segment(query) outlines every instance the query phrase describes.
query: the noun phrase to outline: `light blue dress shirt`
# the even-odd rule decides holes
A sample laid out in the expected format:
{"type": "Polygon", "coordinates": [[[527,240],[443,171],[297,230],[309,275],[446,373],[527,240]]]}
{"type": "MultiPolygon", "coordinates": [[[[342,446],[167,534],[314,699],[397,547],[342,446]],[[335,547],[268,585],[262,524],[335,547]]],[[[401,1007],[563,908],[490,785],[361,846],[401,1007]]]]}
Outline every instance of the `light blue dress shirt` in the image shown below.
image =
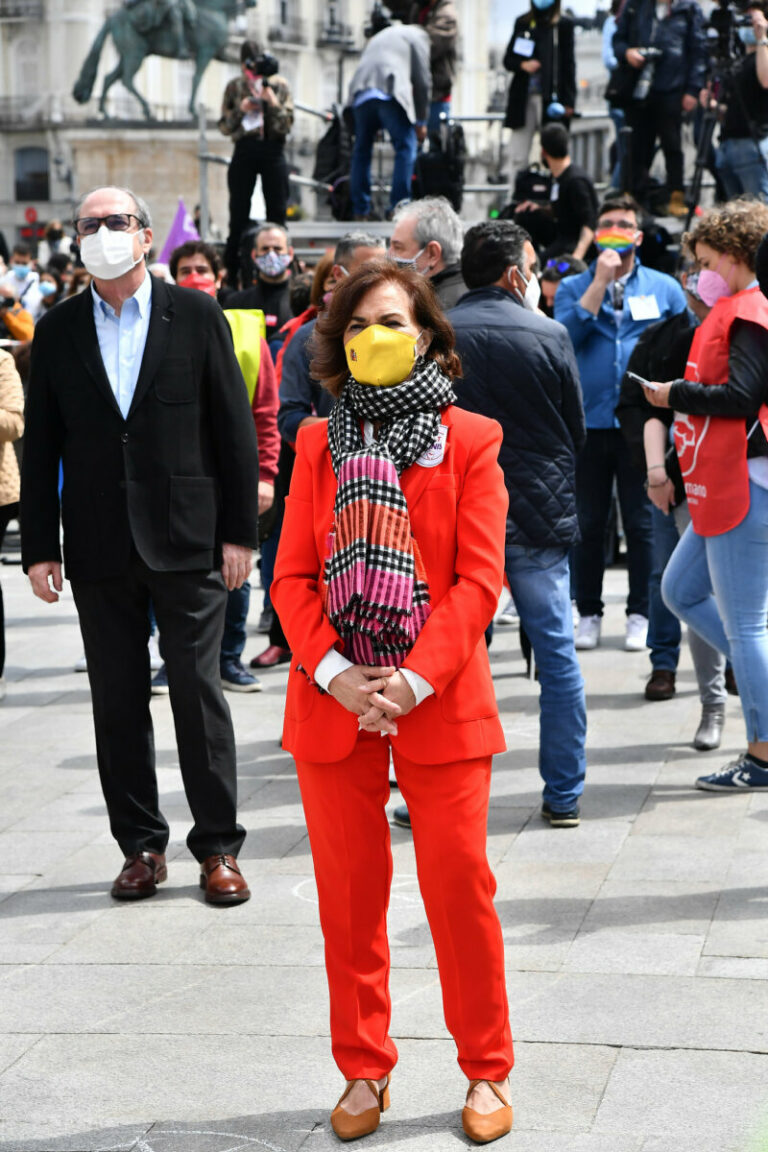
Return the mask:
{"type": "Polygon", "coordinates": [[[94,319],[101,356],[110,385],[123,417],[127,417],[136,387],[147,338],[151,309],[152,285],[150,274],[146,273],[144,279],[134,295],[123,302],[120,315],[98,295],[94,282],[92,288],[94,319]]]}

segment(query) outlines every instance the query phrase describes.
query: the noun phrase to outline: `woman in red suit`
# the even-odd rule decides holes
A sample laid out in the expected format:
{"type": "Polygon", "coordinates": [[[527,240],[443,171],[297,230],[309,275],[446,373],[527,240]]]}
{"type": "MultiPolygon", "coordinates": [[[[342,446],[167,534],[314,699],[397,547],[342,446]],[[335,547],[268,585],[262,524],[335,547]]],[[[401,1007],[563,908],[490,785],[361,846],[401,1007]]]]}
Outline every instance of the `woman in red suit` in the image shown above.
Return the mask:
{"type": "Polygon", "coordinates": [[[492,755],[505,749],[483,636],[501,594],[507,497],[497,458],[502,432],[495,422],[453,407],[452,378],[460,372],[452,332],[426,279],[382,261],[368,264],[339,285],[314,334],[313,374],[338,398],[330,418],[301,431],[271,593],[294,655],[287,692],[284,743],[295,758],[314,862],[330,992],[332,1050],[348,1085],[330,1119],[336,1135],[348,1140],[374,1131],[389,1100],[389,1077],[398,1055],[390,1034],[389,961],[386,921],[392,871],[387,805],[390,749],[412,821],[418,876],[437,956],[446,1022],[457,1044],[459,1063],[470,1083],[462,1120],[467,1135],[482,1144],[511,1130],[508,1075],[513,1063],[500,924],[493,905],[495,883],[486,858],[486,830],[492,755]]]}

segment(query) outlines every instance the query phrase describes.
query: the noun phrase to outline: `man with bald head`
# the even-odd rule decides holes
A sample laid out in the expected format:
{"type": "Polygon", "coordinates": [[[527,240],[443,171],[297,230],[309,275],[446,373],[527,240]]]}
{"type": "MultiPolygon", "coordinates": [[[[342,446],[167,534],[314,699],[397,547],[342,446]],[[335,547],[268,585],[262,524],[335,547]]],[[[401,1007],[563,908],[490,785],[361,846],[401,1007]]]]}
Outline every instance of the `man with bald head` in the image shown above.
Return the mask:
{"type": "Polygon", "coordinates": [[[251,895],[235,860],[246,834],[237,821],[234,733],[219,678],[219,653],[228,589],[241,586],[251,570],[251,549],[257,544],[257,445],[247,392],[234,352],[229,327],[215,301],[205,294],[164,284],[148,275],[145,259],[152,242],[151,213],[142,199],[128,189],[103,186],[81,198],[73,221],[83,263],[94,278],[90,290],[63,302],[40,320],[32,351],[23,470],[23,562],[36,596],[55,603],[62,589],[61,519],[63,526],[63,559],[80,620],[92,693],[98,766],[112,832],[126,858],[111,895],[124,901],[152,896],[167,874],[165,854],[170,829],[159,808],[150,707],[149,606],[151,600],[161,632],[182,777],[194,824],[186,842],[200,864],[200,885],[211,904],[238,904],[251,895]],[[63,491],[59,501],[59,460],[63,466],[63,491]]]}

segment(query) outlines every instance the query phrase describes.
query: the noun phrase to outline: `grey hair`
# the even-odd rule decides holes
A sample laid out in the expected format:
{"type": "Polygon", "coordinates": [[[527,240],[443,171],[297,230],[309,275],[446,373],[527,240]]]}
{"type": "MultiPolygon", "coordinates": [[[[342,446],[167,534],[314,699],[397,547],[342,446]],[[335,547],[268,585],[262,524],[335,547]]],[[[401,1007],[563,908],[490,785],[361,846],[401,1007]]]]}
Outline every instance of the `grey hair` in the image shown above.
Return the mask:
{"type": "Polygon", "coordinates": [[[385,248],[386,246],[382,238],[361,230],[346,232],[337,243],[334,254],[334,263],[341,264],[360,247],[374,248],[385,248]]]}
{"type": "Polygon", "coordinates": [[[441,244],[443,262],[447,265],[458,263],[461,255],[464,231],[462,222],[450,203],[445,197],[433,196],[406,203],[396,208],[393,217],[394,224],[404,218],[413,218],[415,224],[414,233],[419,249],[424,248],[430,241],[436,241],[441,244]]]}
{"type": "Polygon", "coordinates": [[[255,249],[259,236],[268,231],[274,230],[282,233],[285,238],[287,246],[290,246],[289,234],[287,228],[282,225],[270,221],[266,221],[257,227],[253,234],[252,241],[252,247],[255,249]]]}
{"type": "Polygon", "coordinates": [[[73,212],[73,221],[79,218],[85,201],[95,192],[105,190],[113,190],[126,194],[132,199],[136,209],[136,215],[139,219],[143,227],[151,228],[152,224],[151,212],[146,201],[131,189],[123,186],[107,185],[94,188],[83,194],[78,201],[73,212]]]}

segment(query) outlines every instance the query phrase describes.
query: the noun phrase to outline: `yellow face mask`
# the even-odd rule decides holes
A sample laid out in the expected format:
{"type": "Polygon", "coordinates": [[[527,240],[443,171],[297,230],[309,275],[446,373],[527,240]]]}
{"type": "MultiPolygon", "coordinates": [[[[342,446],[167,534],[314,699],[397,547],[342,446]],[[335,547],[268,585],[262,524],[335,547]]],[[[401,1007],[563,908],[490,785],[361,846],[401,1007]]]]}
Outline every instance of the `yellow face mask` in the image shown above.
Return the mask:
{"type": "Polygon", "coordinates": [[[411,374],[416,357],[416,346],[421,333],[414,336],[375,324],[367,327],[346,344],[345,351],[348,366],[351,374],[358,383],[384,387],[400,384],[411,374]]]}

